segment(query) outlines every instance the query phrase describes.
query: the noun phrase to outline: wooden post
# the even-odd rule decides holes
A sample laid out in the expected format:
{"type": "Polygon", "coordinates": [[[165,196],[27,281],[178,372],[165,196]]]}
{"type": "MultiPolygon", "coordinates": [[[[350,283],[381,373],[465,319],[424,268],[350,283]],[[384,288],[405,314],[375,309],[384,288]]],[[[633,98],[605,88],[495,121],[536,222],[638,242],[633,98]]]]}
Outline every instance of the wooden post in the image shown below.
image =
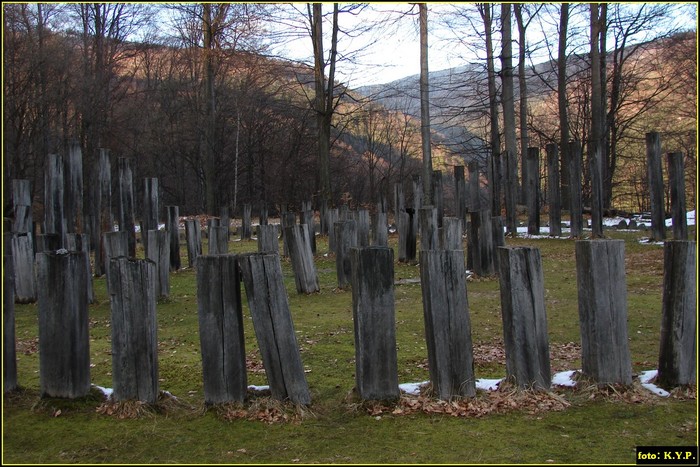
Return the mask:
{"type": "Polygon", "coordinates": [[[16,345],[14,301],[15,301],[14,292],[13,257],[12,258],[11,238],[12,234],[8,233],[4,233],[3,266],[3,371],[3,379],[4,393],[13,391],[18,387],[17,372],[16,345]]]}
{"type": "Polygon", "coordinates": [[[467,210],[466,201],[465,169],[463,165],[456,165],[454,168],[455,195],[455,214],[462,224],[462,228],[465,228],[466,224],[466,214],[467,210]]]}
{"type": "Polygon", "coordinates": [[[222,206],[220,209],[220,213],[218,227],[226,227],[226,232],[225,230],[227,242],[230,240],[230,235],[231,219],[228,206],[222,206]]]}
{"type": "Polygon", "coordinates": [[[399,398],[397,355],[396,348],[393,249],[386,247],[367,247],[365,248],[352,248],[351,253],[352,294],[355,349],[355,367],[356,387],[361,398],[371,400],[393,400],[399,398]]]}
{"type": "Polygon", "coordinates": [[[394,216],[398,226],[399,221],[400,213],[405,211],[405,200],[403,187],[402,183],[394,183],[394,216]]]}
{"type": "Polygon", "coordinates": [[[543,277],[541,258],[539,249],[530,247],[499,247],[500,288],[507,378],[522,388],[550,389],[551,379],[543,277]]]}
{"type": "MultiPolygon", "coordinates": [[[[431,204],[436,208],[437,212],[437,226],[438,228],[442,227],[442,220],[444,216],[444,196],[443,189],[442,172],[439,170],[434,170],[432,180],[432,189],[433,199],[431,204]]],[[[428,202],[427,200],[424,200],[424,204],[428,202]]]]}
{"type": "Polygon", "coordinates": [[[438,234],[439,230],[438,221],[438,210],[434,206],[427,205],[419,209],[419,226],[421,234],[421,240],[420,245],[421,251],[434,250],[439,249],[439,238],[438,234]]]}
{"type": "Polygon", "coordinates": [[[329,253],[335,253],[335,242],[334,225],[339,219],[339,212],[337,208],[333,208],[331,209],[327,209],[326,220],[326,224],[328,239],[328,243],[329,253]]]}
{"type": "Polygon", "coordinates": [[[366,209],[358,209],[355,214],[355,219],[357,230],[357,246],[362,247],[369,246],[370,242],[369,236],[370,232],[370,222],[369,211],[366,209]]]}
{"type": "Polygon", "coordinates": [[[491,154],[491,162],[489,165],[489,189],[491,200],[491,209],[493,213],[499,216],[501,215],[502,208],[501,197],[502,193],[501,184],[502,177],[501,162],[501,154],[491,154]]]}
{"type": "Polygon", "coordinates": [[[12,232],[21,233],[32,232],[32,226],[33,222],[32,209],[31,184],[30,180],[20,179],[12,179],[12,200],[14,212],[14,217],[12,227],[12,232]]]}
{"type": "Polygon", "coordinates": [[[357,238],[357,229],[355,221],[350,220],[335,222],[333,230],[334,230],[336,242],[335,243],[336,268],[338,288],[343,289],[351,284],[350,251],[352,247],[357,247],[358,243],[357,238]]]}
{"type": "Polygon", "coordinates": [[[583,216],[582,193],[582,184],[581,180],[582,172],[582,154],[580,142],[576,141],[572,141],[568,144],[569,149],[568,153],[570,158],[569,171],[570,229],[570,236],[573,238],[581,238],[583,231],[583,216]]]}
{"type": "Polygon", "coordinates": [[[187,248],[188,264],[191,269],[195,267],[198,256],[202,254],[202,250],[201,227],[199,221],[196,219],[187,219],[185,222],[185,229],[187,248]]]}
{"type": "Polygon", "coordinates": [[[102,233],[104,249],[104,257],[105,261],[104,270],[108,275],[110,259],[129,255],[128,247],[129,248],[128,242],[129,236],[127,231],[115,231],[113,232],[102,233]]]}
{"type": "Polygon", "coordinates": [[[165,298],[169,297],[170,285],[169,279],[170,269],[170,247],[169,242],[170,238],[167,231],[162,230],[152,230],[147,232],[146,258],[152,261],[156,264],[156,296],[159,298],[165,298]]]}
{"type": "Polygon", "coordinates": [[[408,208],[400,214],[399,231],[399,256],[398,260],[401,262],[411,262],[416,260],[416,249],[417,245],[416,232],[414,228],[415,224],[413,220],[417,213],[414,213],[413,208],[408,208]]]}
{"type": "Polygon", "coordinates": [[[156,231],[159,229],[159,188],[158,178],[144,178],[143,211],[141,225],[141,234],[142,244],[145,248],[148,243],[147,236],[149,231],[153,230],[156,231]]]}
{"type": "Polygon", "coordinates": [[[262,253],[279,254],[278,225],[274,224],[268,224],[264,225],[260,225],[258,232],[258,252],[262,253]]]}
{"type": "Polygon", "coordinates": [[[181,268],[180,247],[180,238],[179,229],[180,219],[178,206],[166,206],[167,216],[166,230],[168,231],[169,241],[169,267],[171,271],[176,271],[181,268]]]}
{"type": "MultiPolygon", "coordinates": [[[[32,235],[29,231],[24,233],[13,233],[11,237],[14,285],[15,302],[20,304],[27,303],[34,303],[37,299],[37,280],[35,274],[35,254],[32,235]]],[[[55,234],[56,238],[60,238],[59,234],[55,234]]]]}
{"type": "Polygon", "coordinates": [[[284,283],[279,254],[260,254],[239,255],[239,262],[254,328],[270,388],[273,397],[280,400],[289,399],[295,404],[309,405],[311,399],[295,334],[284,283]]]}
{"type": "Polygon", "coordinates": [[[663,386],[669,387],[696,384],[696,316],[697,310],[695,257],[697,244],[693,241],[681,240],[664,241],[664,276],[662,316],[659,360],[657,381],[663,386]]]}
{"type": "Polygon", "coordinates": [[[387,215],[386,211],[377,210],[373,218],[374,220],[374,225],[372,229],[373,237],[372,246],[388,246],[388,224],[387,215]]]}
{"type": "MultiPolygon", "coordinates": [[[[461,250],[433,251],[422,250],[420,254],[420,264],[424,317],[430,377],[433,387],[433,391],[440,399],[449,400],[455,397],[472,397],[476,395],[471,329],[467,294],[464,255],[461,250]]],[[[451,218],[456,226],[461,228],[461,221],[456,218],[451,218]]]]}
{"type": "Polygon", "coordinates": [[[58,154],[49,154],[48,157],[45,170],[45,200],[44,204],[45,226],[45,233],[59,234],[63,240],[65,232],[64,193],[64,173],[63,158],[58,154]]]}
{"type": "Polygon", "coordinates": [[[688,240],[688,233],[686,207],[685,184],[683,153],[678,152],[667,153],[669,180],[670,196],[672,215],[672,222],[673,236],[674,240],[688,240]]]}
{"type": "Polygon", "coordinates": [[[540,222],[539,201],[540,197],[539,168],[539,148],[533,147],[527,149],[527,154],[524,166],[526,175],[526,179],[523,184],[528,212],[528,234],[533,235],[539,235],[540,231],[540,222]]]}
{"type": "Polygon", "coordinates": [[[560,185],[560,178],[559,161],[558,146],[554,143],[548,143],[546,148],[548,183],[547,197],[549,217],[549,235],[555,237],[561,236],[561,208],[560,185]]]}
{"type": "Polygon", "coordinates": [[[320,290],[318,277],[311,248],[311,243],[307,224],[299,224],[286,227],[285,235],[288,240],[289,253],[294,273],[296,288],[298,293],[304,293],[308,294],[317,292],[320,290]]]}
{"type": "Polygon", "coordinates": [[[294,212],[284,211],[281,216],[281,232],[283,247],[283,256],[288,257],[289,255],[289,250],[287,233],[286,231],[287,227],[294,226],[296,223],[296,218],[294,212]]]}
{"type": "Polygon", "coordinates": [[[469,237],[468,252],[471,259],[469,266],[477,276],[489,276],[494,274],[496,270],[496,263],[494,244],[494,236],[490,211],[486,210],[475,212],[471,212],[468,233],[469,237]]]}
{"type": "Polygon", "coordinates": [[[112,336],[112,361],[113,397],[116,401],[136,400],[152,404],[156,403],[159,395],[156,302],[156,264],[147,259],[143,260],[132,258],[121,257],[110,259],[107,277],[109,282],[112,336]]]}
{"type": "Polygon", "coordinates": [[[114,231],[114,221],[112,213],[112,180],[109,153],[109,149],[100,149],[97,173],[97,182],[95,186],[94,207],[94,213],[95,225],[92,234],[95,247],[95,265],[94,270],[95,276],[99,277],[105,274],[107,264],[105,256],[102,233],[114,231]]]}
{"type": "Polygon", "coordinates": [[[462,237],[463,233],[462,226],[462,220],[456,217],[445,217],[443,221],[443,227],[440,231],[440,249],[447,250],[464,250],[462,243],[462,237]]]}
{"type": "Polygon", "coordinates": [[[411,218],[412,224],[412,231],[415,237],[420,234],[420,228],[417,214],[419,210],[423,205],[423,190],[421,177],[418,173],[412,177],[412,189],[413,195],[412,204],[413,214],[411,218]]]}
{"type": "Polygon", "coordinates": [[[624,265],[624,240],[576,240],[576,258],[578,293],[578,303],[582,349],[582,372],[600,384],[621,384],[628,385],[632,384],[632,372],[627,329],[627,296],[624,265]]]}
{"type": "Polygon", "coordinates": [[[241,240],[250,240],[252,236],[252,222],[251,218],[252,212],[252,208],[251,204],[247,203],[243,205],[243,212],[241,230],[240,236],[241,240]]]}
{"type": "Polygon", "coordinates": [[[503,155],[503,162],[505,166],[505,178],[504,182],[505,188],[504,190],[505,194],[506,225],[507,233],[513,237],[517,237],[517,196],[518,192],[517,169],[517,155],[507,151],[503,155]]]}
{"type": "Polygon", "coordinates": [[[479,180],[478,163],[472,159],[468,164],[469,179],[467,193],[468,200],[466,204],[468,212],[474,212],[479,211],[481,207],[480,198],[480,185],[479,180]]]}
{"type": "Polygon", "coordinates": [[[320,204],[319,213],[320,235],[329,235],[328,228],[328,204],[327,200],[323,199],[320,204]]]}
{"type": "Polygon", "coordinates": [[[205,255],[198,258],[197,277],[197,292],[199,325],[205,404],[217,404],[234,401],[242,402],[246,399],[247,383],[244,329],[238,260],[235,255],[205,255]]]}
{"type": "Polygon", "coordinates": [[[38,283],[43,284],[38,290],[40,386],[42,397],[78,398],[88,395],[90,387],[89,321],[88,316],[86,257],[84,252],[69,252],[65,250],[38,253],[36,259],[38,283]]]}
{"type": "Polygon", "coordinates": [[[315,255],[317,250],[316,249],[316,230],[314,218],[314,214],[313,210],[309,208],[304,210],[300,214],[300,219],[299,223],[302,224],[307,225],[309,234],[309,238],[311,247],[312,254],[315,255]]]}
{"type": "Polygon", "coordinates": [[[119,196],[119,230],[127,232],[128,246],[128,256],[135,257],[136,253],[135,220],[134,211],[134,202],[133,179],[129,159],[123,158],[118,158],[119,196]]]}
{"type": "Polygon", "coordinates": [[[602,147],[598,146],[591,152],[589,163],[589,171],[591,182],[591,216],[592,238],[603,238],[603,212],[604,208],[603,203],[603,169],[602,165],[603,151],[602,147]]]}
{"type": "Polygon", "coordinates": [[[208,255],[220,254],[224,254],[228,253],[228,237],[229,229],[225,226],[210,224],[208,231],[208,255]]]}
{"type": "Polygon", "coordinates": [[[647,170],[649,194],[651,211],[651,241],[661,241],[665,239],[665,226],[662,161],[660,135],[656,132],[649,132],[645,134],[646,144],[647,170]]]}
{"type": "Polygon", "coordinates": [[[53,233],[51,234],[40,234],[36,236],[36,243],[34,249],[34,254],[38,252],[60,250],[63,246],[63,242],[60,234],[53,233]]]}
{"type": "Polygon", "coordinates": [[[260,209],[259,221],[259,225],[267,225],[268,223],[268,210],[267,206],[263,204],[260,209]]]}
{"type": "Polygon", "coordinates": [[[65,188],[64,193],[64,208],[66,233],[84,233],[83,192],[83,165],[81,147],[77,141],[71,141],[68,146],[68,151],[64,163],[65,188]]]}
{"type": "Polygon", "coordinates": [[[94,293],[92,267],[90,262],[89,239],[88,234],[68,233],[66,237],[66,248],[70,251],[82,251],[85,255],[85,262],[84,266],[86,270],[86,285],[87,299],[90,304],[95,303],[95,295],[94,293]]]}

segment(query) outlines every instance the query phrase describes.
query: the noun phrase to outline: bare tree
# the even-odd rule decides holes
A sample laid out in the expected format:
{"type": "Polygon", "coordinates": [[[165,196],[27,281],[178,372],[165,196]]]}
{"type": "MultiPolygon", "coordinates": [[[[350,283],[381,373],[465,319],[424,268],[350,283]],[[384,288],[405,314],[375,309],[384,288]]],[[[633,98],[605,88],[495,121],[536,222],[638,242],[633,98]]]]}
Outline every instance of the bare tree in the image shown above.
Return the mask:
{"type": "Polygon", "coordinates": [[[420,86],[421,120],[422,156],[423,164],[422,178],[423,188],[423,202],[427,205],[433,203],[432,184],[432,178],[433,172],[431,152],[430,121],[430,111],[428,53],[428,36],[427,5],[423,3],[419,4],[420,26],[420,86]]]}
{"type": "Polygon", "coordinates": [[[502,47],[501,57],[502,101],[504,121],[505,148],[506,154],[505,161],[506,225],[508,233],[513,236],[517,236],[516,199],[518,191],[517,166],[518,155],[516,133],[516,124],[514,104],[514,88],[512,58],[511,15],[511,4],[503,3],[501,7],[502,47]]]}

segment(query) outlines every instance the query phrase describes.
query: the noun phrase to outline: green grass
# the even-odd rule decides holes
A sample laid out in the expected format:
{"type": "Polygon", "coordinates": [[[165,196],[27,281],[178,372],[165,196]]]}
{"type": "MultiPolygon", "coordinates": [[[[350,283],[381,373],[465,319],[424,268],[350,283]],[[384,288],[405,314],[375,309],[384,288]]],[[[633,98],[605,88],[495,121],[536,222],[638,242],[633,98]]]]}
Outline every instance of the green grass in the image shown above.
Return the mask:
{"type": "MultiPolygon", "coordinates": [[[[171,296],[157,306],[160,388],[173,395],[134,419],[105,415],[98,390],[82,400],[39,398],[37,335],[37,305],[15,305],[19,389],[3,397],[3,464],[85,463],[458,463],[462,464],[579,463],[611,464],[634,463],[635,445],[697,445],[697,404],[694,396],[662,398],[647,394],[635,384],[627,396],[590,389],[553,388],[552,393],[567,404],[564,410],[538,410],[529,404],[479,416],[459,417],[427,410],[392,413],[394,405],[379,409],[354,397],[354,345],[351,290],[337,290],[334,256],[322,254],[328,249],[324,238],[318,238],[317,266],[322,291],[311,295],[297,294],[289,261],[282,259],[291,312],[313,404],[306,410],[274,403],[263,395],[252,395],[245,408],[254,418],[227,419],[224,410],[204,407],[199,341],[195,274],[190,268],[171,274],[171,296]],[[288,421],[269,423],[255,413],[287,414],[288,421]]],[[[628,300],[628,333],[634,373],[657,368],[663,273],[663,250],[660,246],[639,244],[636,233],[608,231],[611,237],[625,239],[628,300]]],[[[507,244],[535,246],[542,252],[546,306],[553,372],[580,369],[576,276],[573,240],[509,238],[507,244]]],[[[467,282],[477,378],[500,378],[505,375],[498,278],[482,278],[467,282]]],[[[420,284],[395,285],[395,307],[399,382],[417,382],[429,380],[420,284]]],[[[92,383],[104,387],[112,387],[110,309],[103,278],[95,279],[96,303],[90,306],[92,383]]],[[[248,384],[267,385],[244,295],[245,346],[249,361],[248,384]]],[[[395,279],[418,279],[418,265],[395,263],[395,279]]],[[[256,242],[234,241],[229,245],[232,253],[256,251],[256,242]]],[[[480,391],[475,400],[482,401],[489,396],[480,391]]],[[[183,246],[183,265],[188,264],[183,246]]]]}

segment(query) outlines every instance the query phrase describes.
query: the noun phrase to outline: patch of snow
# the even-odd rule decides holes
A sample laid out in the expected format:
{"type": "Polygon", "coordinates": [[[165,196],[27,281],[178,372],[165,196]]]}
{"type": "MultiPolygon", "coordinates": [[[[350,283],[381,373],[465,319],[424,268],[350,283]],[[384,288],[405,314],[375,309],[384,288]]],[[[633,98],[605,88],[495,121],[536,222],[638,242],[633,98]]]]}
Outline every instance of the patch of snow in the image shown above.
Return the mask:
{"type": "Polygon", "coordinates": [[[574,387],[576,386],[576,382],[573,378],[577,370],[568,370],[570,371],[565,371],[554,374],[552,378],[552,384],[554,385],[561,386],[574,387]]]}
{"type": "Polygon", "coordinates": [[[249,390],[258,391],[264,391],[269,390],[269,385],[262,385],[258,386],[254,385],[250,385],[247,387],[249,390]]]}
{"type": "Polygon", "coordinates": [[[113,390],[112,388],[106,388],[99,386],[95,385],[91,385],[102,392],[106,398],[110,398],[112,396],[113,390]]]}
{"type": "Polygon", "coordinates": [[[641,385],[650,391],[662,397],[669,397],[670,393],[659,387],[649,382],[653,379],[658,375],[658,370],[648,370],[640,373],[639,378],[641,385]]]}
{"type": "Polygon", "coordinates": [[[402,391],[412,395],[418,395],[422,386],[428,384],[430,381],[422,381],[424,382],[410,383],[399,384],[399,389],[402,391]]]}
{"type": "Polygon", "coordinates": [[[476,380],[476,388],[481,390],[492,391],[497,390],[500,383],[504,379],[486,379],[482,378],[476,380]]]}

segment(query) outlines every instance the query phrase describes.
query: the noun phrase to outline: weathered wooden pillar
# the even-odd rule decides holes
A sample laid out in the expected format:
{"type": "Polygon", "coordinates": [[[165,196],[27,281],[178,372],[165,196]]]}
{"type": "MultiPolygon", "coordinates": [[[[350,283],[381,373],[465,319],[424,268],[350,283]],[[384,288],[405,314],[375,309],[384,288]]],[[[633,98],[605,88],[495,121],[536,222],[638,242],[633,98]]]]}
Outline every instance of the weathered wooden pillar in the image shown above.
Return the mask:
{"type": "Polygon", "coordinates": [[[468,212],[475,212],[481,210],[480,193],[480,187],[478,165],[477,161],[472,160],[468,164],[469,179],[467,191],[467,200],[466,204],[468,212]]]}
{"type": "Polygon", "coordinates": [[[198,219],[187,219],[185,222],[185,233],[187,246],[188,264],[190,268],[195,267],[198,256],[202,254],[202,249],[201,226],[198,219]]]}
{"type": "Polygon", "coordinates": [[[37,280],[42,286],[38,288],[40,385],[42,397],[78,398],[88,395],[90,388],[89,321],[88,316],[86,256],[84,252],[68,252],[66,249],[48,252],[41,252],[36,255],[37,280]]]}
{"type": "Polygon", "coordinates": [[[578,293],[578,303],[582,350],[582,372],[600,384],[618,384],[630,385],[632,381],[632,372],[627,329],[627,295],[625,278],[624,251],[624,240],[576,240],[576,258],[578,293]]]}
{"type": "Polygon", "coordinates": [[[362,247],[369,246],[370,242],[370,220],[369,211],[366,209],[358,209],[355,214],[355,219],[357,230],[357,246],[362,247]]]}
{"type": "Polygon", "coordinates": [[[142,244],[145,248],[148,243],[147,236],[149,231],[153,230],[156,231],[159,229],[159,187],[158,178],[144,178],[144,190],[141,226],[141,236],[142,244]]]}
{"type": "MultiPolygon", "coordinates": [[[[467,295],[464,253],[460,250],[422,250],[420,254],[420,263],[423,306],[430,377],[434,392],[440,399],[449,400],[455,397],[474,397],[476,393],[470,319],[467,295]]],[[[452,217],[456,226],[461,227],[461,220],[452,217]]]]}
{"type": "Polygon", "coordinates": [[[489,190],[491,201],[491,209],[494,214],[500,216],[502,209],[501,197],[502,195],[502,185],[501,154],[491,154],[490,161],[488,166],[489,172],[489,190]]]}
{"type": "Polygon", "coordinates": [[[151,261],[124,257],[110,258],[107,278],[109,282],[112,337],[112,359],[113,399],[119,401],[136,400],[152,404],[156,403],[159,395],[156,300],[157,266],[151,261]]]}
{"type": "Polygon", "coordinates": [[[403,187],[403,183],[394,183],[394,216],[398,228],[399,226],[399,221],[400,213],[405,211],[405,199],[403,187]]]}
{"type": "Polygon", "coordinates": [[[15,320],[14,301],[15,301],[14,292],[13,259],[12,255],[11,238],[12,234],[4,232],[3,267],[3,348],[3,380],[4,392],[14,391],[18,386],[16,348],[15,320]]]}
{"type": "Polygon", "coordinates": [[[95,276],[100,277],[105,274],[107,264],[105,256],[102,233],[114,231],[114,220],[112,212],[112,182],[110,158],[110,154],[108,149],[99,149],[99,158],[97,172],[97,182],[95,185],[94,208],[94,227],[92,232],[93,242],[95,246],[94,261],[95,265],[94,270],[95,276]]]}
{"type": "Polygon", "coordinates": [[[454,176],[455,190],[454,194],[455,198],[454,202],[455,204],[454,208],[455,214],[462,224],[463,230],[466,226],[466,214],[467,210],[466,201],[465,169],[463,165],[456,165],[454,168],[454,176]]]}
{"type": "Polygon", "coordinates": [[[134,201],[133,178],[129,159],[123,158],[118,158],[119,212],[119,230],[127,232],[128,238],[128,256],[135,258],[136,254],[135,218],[134,211],[134,201]]]}
{"type": "Polygon", "coordinates": [[[350,252],[352,247],[357,247],[358,243],[357,236],[357,227],[355,221],[350,220],[335,222],[334,226],[335,240],[335,248],[336,268],[338,288],[343,289],[351,284],[350,252]]]}
{"type": "Polygon", "coordinates": [[[63,240],[60,234],[53,233],[51,234],[38,234],[36,237],[36,241],[34,249],[34,254],[38,252],[60,250],[63,246],[63,240]]]}
{"type": "Polygon", "coordinates": [[[208,255],[220,254],[224,254],[228,253],[228,238],[229,230],[226,226],[216,225],[214,223],[210,223],[208,230],[208,255]]]}
{"type": "MultiPolygon", "coordinates": [[[[438,228],[442,227],[442,220],[444,216],[444,198],[442,174],[441,170],[434,170],[432,178],[432,189],[433,199],[431,203],[437,210],[437,226],[438,228]]],[[[424,200],[424,203],[427,203],[427,200],[424,200]]]]}
{"type": "Polygon", "coordinates": [[[220,209],[220,213],[218,227],[226,227],[226,235],[227,243],[230,239],[230,235],[231,219],[229,210],[228,206],[222,206],[220,209]]]}
{"type": "Polygon", "coordinates": [[[550,143],[546,145],[547,168],[548,181],[547,194],[549,221],[549,235],[555,237],[561,236],[561,207],[560,184],[559,156],[558,151],[558,146],[554,143],[550,143]]]}
{"type": "Polygon", "coordinates": [[[590,154],[589,168],[591,191],[591,218],[592,238],[603,238],[603,216],[604,212],[603,199],[603,148],[597,145],[590,154]]]}
{"type": "Polygon", "coordinates": [[[218,404],[228,402],[242,402],[246,399],[247,381],[244,329],[238,260],[235,255],[205,255],[198,258],[197,275],[197,292],[199,325],[205,404],[218,404]]]}
{"type": "Polygon", "coordinates": [[[499,251],[500,289],[507,379],[522,388],[550,389],[551,384],[551,375],[543,277],[541,258],[539,249],[530,247],[500,247],[499,251]]]}
{"type": "Polygon", "coordinates": [[[463,230],[462,229],[462,219],[455,217],[445,217],[443,221],[443,226],[440,230],[440,249],[445,250],[464,250],[462,243],[463,230]]]}
{"type": "Polygon", "coordinates": [[[102,233],[104,249],[104,256],[106,263],[103,268],[107,272],[109,268],[109,262],[111,258],[116,258],[122,256],[129,256],[128,232],[124,231],[115,231],[111,232],[102,233]]]}
{"type": "Polygon", "coordinates": [[[373,236],[372,245],[375,246],[388,246],[388,222],[387,215],[386,211],[382,211],[378,209],[373,217],[374,221],[374,225],[372,229],[373,236]]]}
{"type": "Polygon", "coordinates": [[[335,253],[335,242],[334,225],[339,219],[339,210],[336,208],[327,209],[326,218],[326,224],[328,239],[328,243],[329,253],[335,253]]]}
{"type": "Polygon", "coordinates": [[[180,238],[179,229],[180,219],[178,206],[166,206],[167,214],[167,219],[166,228],[169,238],[169,267],[171,271],[176,271],[181,268],[180,247],[180,238]]]}
{"type": "Polygon", "coordinates": [[[328,230],[328,204],[327,200],[323,199],[320,203],[319,212],[319,223],[320,235],[329,235],[328,230]]]}
{"type": "MultiPolygon", "coordinates": [[[[500,247],[506,245],[505,238],[505,232],[503,222],[503,218],[500,216],[492,216],[491,219],[493,239],[494,248],[500,247]]],[[[495,260],[496,265],[497,267],[497,260],[495,260]]],[[[496,253],[494,249],[494,256],[496,253]]]]}
{"type": "Polygon", "coordinates": [[[287,227],[290,227],[296,225],[296,217],[294,212],[284,211],[281,216],[281,232],[283,248],[283,256],[289,256],[289,250],[287,232],[287,227]]]}
{"type": "Polygon", "coordinates": [[[494,274],[496,270],[496,264],[493,229],[490,211],[486,210],[470,213],[469,231],[468,233],[469,237],[468,252],[471,259],[469,266],[477,276],[489,276],[494,274]]]}
{"type": "Polygon", "coordinates": [[[273,399],[290,399],[293,403],[305,405],[311,403],[311,397],[305,377],[303,365],[296,338],[283,279],[281,264],[279,254],[242,254],[238,258],[254,328],[273,399]]]}
{"type": "Polygon", "coordinates": [[[647,176],[651,213],[651,241],[661,241],[665,239],[665,219],[663,187],[663,181],[661,145],[660,136],[658,132],[648,132],[645,136],[646,144],[647,176]]]}
{"type": "Polygon", "coordinates": [[[85,255],[85,262],[84,266],[86,270],[86,290],[88,303],[95,303],[95,297],[93,283],[92,267],[90,261],[89,238],[88,234],[68,233],[66,236],[66,249],[70,251],[82,251],[85,255]]]}
{"type": "Polygon", "coordinates": [[[659,361],[657,381],[663,386],[669,387],[696,384],[696,325],[697,302],[695,261],[696,255],[696,245],[695,241],[680,240],[664,241],[664,281],[659,361]]]}
{"type": "Polygon", "coordinates": [[[672,222],[673,236],[674,240],[688,240],[688,235],[685,188],[684,163],[684,157],[682,152],[673,152],[667,154],[669,180],[670,198],[672,214],[672,222]]]}
{"type": "Polygon", "coordinates": [[[251,204],[247,203],[243,205],[243,210],[241,230],[240,236],[241,240],[250,240],[252,236],[252,221],[251,217],[252,213],[252,208],[251,204]]]}
{"type": "Polygon", "coordinates": [[[278,225],[274,224],[268,224],[264,225],[260,225],[258,232],[258,253],[264,253],[279,254],[278,225]]]}
{"type": "Polygon", "coordinates": [[[540,198],[539,167],[539,148],[532,147],[527,149],[527,154],[524,166],[526,179],[523,183],[528,213],[528,234],[533,235],[539,235],[540,231],[540,221],[539,202],[540,198]]]}
{"type": "Polygon", "coordinates": [[[439,249],[439,241],[438,210],[433,206],[427,205],[420,208],[418,218],[419,216],[419,226],[421,234],[421,240],[420,245],[421,251],[434,250],[439,249]]]}
{"type": "Polygon", "coordinates": [[[285,234],[288,241],[289,254],[291,261],[295,279],[296,288],[298,293],[304,293],[308,294],[317,292],[320,290],[318,277],[311,248],[311,243],[307,224],[298,224],[289,226],[285,228],[285,234]]]}
{"type": "Polygon", "coordinates": [[[417,237],[420,233],[420,227],[418,219],[418,215],[419,210],[423,205],[423,190],[422,183],[420,175],[417,174],[412,176],[412,191],[413,197],[411,206],[413,210],[412,223],[412,230],[417,237]]]}
{"type": "MultiPolygon", "coordinates": [[[[34,303],[37,299],[37,280],[35,274],[35,253],[34,244],[31,232],[13,233],[11,237],[11,241],[13,268],[15,303],[34,303]]],[[[55,238],[60,238],[59,234],[55,234],[55,238]]]]}
{"type": "Polygon", "coordinates": [[[65,188],[64,193],[65,233],[84,233],[83,190],[83,168],[82,153],[80,145],[77,141],[71,141],[68,145],[68,149],[67,154],[64,160],[65,168],[64,166],[65,188]]]}
{"type": "Polygon", "coordinates": [[[263,204],[260,209],[259,220],[259,225],[267,225],[268,223],[268,210],[267,206],[263,204]]]}
{"type": "MultiPolygon", "coordinates": [[[[305,209],[300,213],[300,217],[299,224],[307,225],[312,254],[315,255],[317,250],[316,241],[316,228],[314,218],[314,212],[310,207],[309,209],[305,209]]],[[[310,201],[308,204],[310,205],[310,201]]]]}
{"type": "Polygon", "coordinates": [[[504,191],[505,193],[506,227],[507,233],[513,237],[517,237],[517,212],[516,208],[518,191],[517,170],[517,155],[507,151],[502,156],[505,167],[504,173],[505,177],[504,183],[505,187],[504,191]]]}
{"type": "Polygon", "coordinates": [[[64,171],[63,158],[58,154],[49,154],[47,160],[45,170],[45,197],[44,204],[45,226],[45,233],[54,234],[59,234],[63,240],[65,233],[64,190],[64,171]]]}
{"type": "Polygon", "coordinates": [[[413,210],[413,208],[408,208],[399,214],[400,221],[398,225],[399,229],[399,256],[398,260],[401,262],[411,262],[416,260],[416,251],[417,243],[414,219],[418,215],[413,210]]]}
{"type": "Polygon", "coordinates": [[[170,247],[169,242],[170,238],[167,231],[162,230],[151,230],[146,233],[147,244],[145,250],[146,258],[152,261],[156,264],[156,296],[159,298],[165,298],[169,297],[170,287],[169,277],[170,271],[170,247]]]}
{"type": "Polygon", "coordinates": [[[583,215],[582,192],[582,153],[580,141],[571,141],[568,145],[570,162],[569,169],[570,229],[570,236],[573,238],[581,238],[583,231],[583,215]]]}
{"type": "Polygon", "coordinates": [[[352,294],[355,350],[356,385],[360,398],[370,400],[393,400],[399,398],[397,355],[396,347],[393,249],[386,247],[352,248],[351,255],[352,294]]]}
{"type": "Polygon", "coordinates": [[[32,200],[31,193],[31,181],[23,179],[12,179],[12,201],[14,213],[12,227],[12,232],[19,233],[33,232],[32,200]]]}

